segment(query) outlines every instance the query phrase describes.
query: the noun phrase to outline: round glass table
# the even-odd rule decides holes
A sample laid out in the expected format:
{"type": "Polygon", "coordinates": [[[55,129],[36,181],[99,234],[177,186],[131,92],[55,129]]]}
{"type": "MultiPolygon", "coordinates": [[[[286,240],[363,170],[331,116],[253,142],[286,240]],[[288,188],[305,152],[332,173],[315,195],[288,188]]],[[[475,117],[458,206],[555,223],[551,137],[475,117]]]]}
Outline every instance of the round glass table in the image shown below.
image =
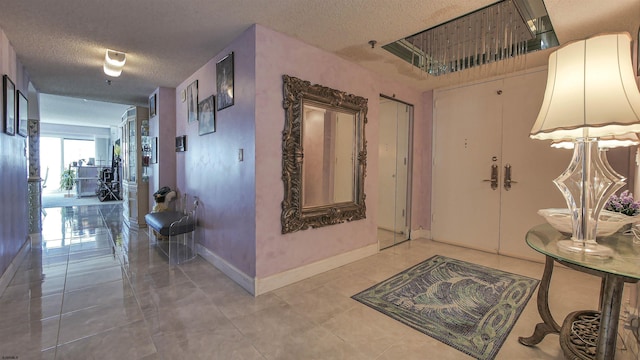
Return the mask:
{"type": "Polygon", "coordinates": [[[597,239],[598,244],[608,247],[612,250],[609,257],[592,256],[587,253],[567,251],[557,245],[560,241],[568,241],[569,237],[557,231],[549,223],[532,227],[526,234],[526,242],[533,249],[546,257],[543,275],[538,292],[537,301],[538,310],[543,322],[536,325],[533,335],[519,338],[521,344],[531,346],[538,344],[547,334],[556,333],[561,335],[561,345],[567,357],[573,359],[594,359],[609,360],[615,357],[617,331],[623,290],[625,282],[636,283],[640,278],[640,245],[633,245],[633,237],[618,233],[597,239]],[[581,311],[570,314],[561,327],[553,318],[549,309],[549,287],[555,261],[574,270],[594,275],[602,278],[600,297],[600,308],[596,310],[581,311]],[[591,322],[597,325],[592,327],[594,346],[576,346],[567,338],[580,327],[578,318],[596,318],[591,322]]]}

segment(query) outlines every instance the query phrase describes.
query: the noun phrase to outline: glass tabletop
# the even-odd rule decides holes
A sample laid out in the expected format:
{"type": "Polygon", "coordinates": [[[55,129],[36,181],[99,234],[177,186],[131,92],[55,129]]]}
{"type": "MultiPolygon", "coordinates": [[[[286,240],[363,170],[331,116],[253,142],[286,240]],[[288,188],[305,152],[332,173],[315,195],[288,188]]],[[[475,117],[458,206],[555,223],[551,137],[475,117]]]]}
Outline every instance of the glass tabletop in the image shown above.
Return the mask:
{"type": "Polygon", "coordinates": [[[564,240],[570,239],[570,236],[564,235],[556,230],[550,225],[545,223],[534,227],[529,230],[526,235],[526,241],[529,246],[540,253],[550,256],[555,259],[595,270],[627,277],[635,279],[640,279],[640,245],[633,245],[633,235],[625,235],[618,232],[610,236],[602,237],[597,239],[597,243],[612,249],[612,256],[604,258],[588,255],[584,253],[565,251],[558,247],[558,242],[564,240]]]}

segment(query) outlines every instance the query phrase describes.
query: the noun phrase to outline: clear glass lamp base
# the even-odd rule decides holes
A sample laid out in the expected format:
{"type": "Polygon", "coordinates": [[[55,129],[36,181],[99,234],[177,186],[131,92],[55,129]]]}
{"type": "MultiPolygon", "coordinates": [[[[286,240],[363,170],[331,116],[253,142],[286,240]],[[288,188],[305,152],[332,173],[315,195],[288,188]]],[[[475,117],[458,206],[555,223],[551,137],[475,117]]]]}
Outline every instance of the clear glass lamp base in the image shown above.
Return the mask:
{"type": "Polygon", "coordinates": [[[614,171],[610,166],[606,158],[606,152],[600,152],[597,138],[582,137],[574,140],[574,154],[569,166],[554,182],[563,194],[572,217],[572,239],[558,242],[559,250],[597,258],[606,258],[613,256],[613,250],[596,242],[597,226],[600,213],[609,197],[624,185],[625,178],[614,171]]]}
{"type": "Polygon", "coordinates": [[[598,244],[595,240],[579,240],[570,239],[566,240],[562,240],[557,243],[559,250],[571,253],[582,254],[595,258],[603,258],[603,259],[611,257],[613,254],[613,250],[606,246],[598,244]]]}

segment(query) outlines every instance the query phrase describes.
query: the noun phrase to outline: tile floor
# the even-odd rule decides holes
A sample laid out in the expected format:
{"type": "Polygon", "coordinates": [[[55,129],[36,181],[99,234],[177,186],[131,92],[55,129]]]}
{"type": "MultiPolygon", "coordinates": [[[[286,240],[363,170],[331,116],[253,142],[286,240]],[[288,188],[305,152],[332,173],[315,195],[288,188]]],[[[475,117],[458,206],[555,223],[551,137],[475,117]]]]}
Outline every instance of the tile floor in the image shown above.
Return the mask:
{"type": "MultiPolygon", "coordinates": [[[[421,239],[408,241],[370,257],[254,298],[201,258],[186,264],[169,268],[165,259],[149,248],[146,231],[130,231],[121,224],[119,205],[49,208],[44,220],[41,243],[35,243],[10,284],[0,298],[0,358],[5,359],[351,359],[468,359],[466,355],[352,300],[350,296],[435,254],[443,255],[537,278],[542,275],[542,264],[489,254],[421,239]]],[[[557,267],[552,284],[552,310],[558,320],[574,309],[596,308],[599,279],[557,267]]],[[[539,319],[534,297],[529,303],[498,354],[496,359],[562,359],[557,335],[550,335],[537,347],[528,348],[517,343],[517,336],[529,336],[539,319]]],[[[635,359],[634,351],[624,350],[621,341],[616,359],[635,359]]]]}

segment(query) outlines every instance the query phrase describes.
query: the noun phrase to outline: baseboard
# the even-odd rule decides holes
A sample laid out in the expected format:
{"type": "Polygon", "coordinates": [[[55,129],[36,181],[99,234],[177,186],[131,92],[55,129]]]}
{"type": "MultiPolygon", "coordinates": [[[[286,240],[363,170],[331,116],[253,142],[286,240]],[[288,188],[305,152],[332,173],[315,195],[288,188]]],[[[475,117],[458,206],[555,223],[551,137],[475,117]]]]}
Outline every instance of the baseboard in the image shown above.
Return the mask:
{"type": "Polygon", "coordinates": [[[239,285],[254,296],[256,296],[254,279],[250,276],[244,273],[231,264],[200,244],[196,244],[198,254],[215,267],[221,271],[239,285]]]}
{"type": "MultiPolygon", "coordinates": [[[[23,245],[19,251],[0,278],[0,295],[2,295],[9,284],[13,278],[19,267],[21,262],[31,249],[32,238],[31,237],[32,235],[26,237],[26,239],[23,245]]],[[[36,233],[35,236],[39,236],[36,233]]]]}
{"type": "Polygon", "coordinates": [[[378,253],[378,244],[376,243],[345,253],[344,253],[296,268],[263,278],[256,279],[256,295],[260,295],[310,277],[336,268],[378,253]]]}
{"type": "Polygon", "coordinates": [[[414,229],[416,230],[411,230],[411,231],[410,235],[411,239],[416,239],[420,238],[431,239],[431,235],[430,230],[422,229],[414,229]]]}
{"type": "Polygon", "coordinates": [[[202,245],[197,244],[198,254],[226,275],[243,288],[253,295],[257,296],[305,279],[375,254],[378,252],[378,243],[371,245],[306,265],[263,278],[252,278],[241,271],[202,245]]]}

